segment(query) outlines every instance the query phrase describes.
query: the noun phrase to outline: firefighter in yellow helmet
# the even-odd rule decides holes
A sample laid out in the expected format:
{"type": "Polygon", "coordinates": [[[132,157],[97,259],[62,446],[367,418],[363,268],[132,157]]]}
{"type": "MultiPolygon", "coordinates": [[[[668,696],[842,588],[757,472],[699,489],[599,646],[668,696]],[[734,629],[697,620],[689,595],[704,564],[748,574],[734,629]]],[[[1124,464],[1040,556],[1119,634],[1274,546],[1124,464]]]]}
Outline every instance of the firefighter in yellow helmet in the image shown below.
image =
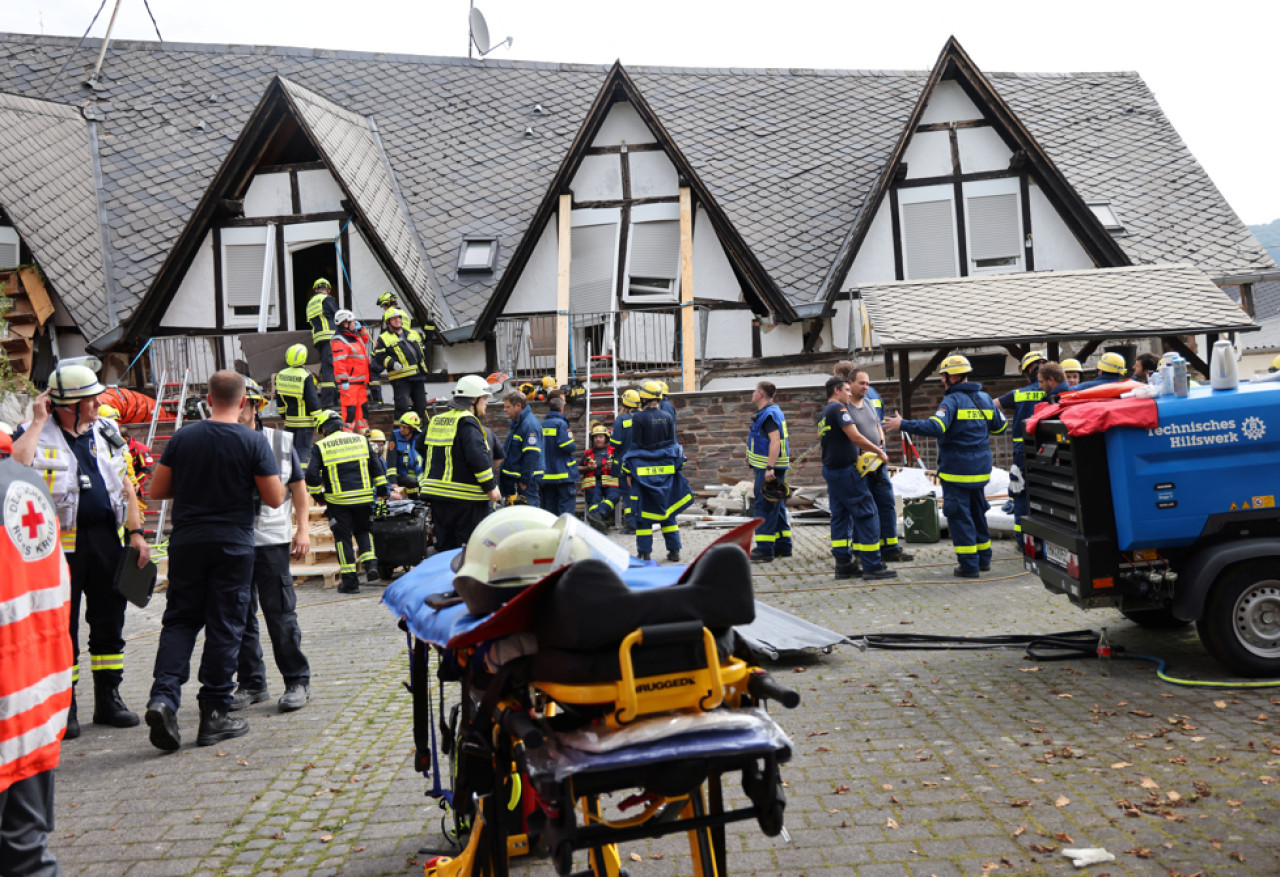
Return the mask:
{"type": "Polygon", "coordinates": [[[313,292],[306,309],[306,315],[312,335],[312,340],[320,359],[319,386],[320,407],[338,409],[339,399],[335,376],[331,344],[337,329],[336,315],[338,310],[336,295],[329,281],[322,277],[313,282],[313,292]]]}
{"type": "MultiPolygon", "coordinates": [[[[48,388],[33,401],[33,419],[21,425],[13,436],[13,458],[41,474],[53,497],[61,531],[61,543],[70,570],[72,593],[70,632],[76,659],[72,671],[72,685],[78,677],[80,603],[84,601],[94,688],[93,722],[122,728],[139,725],[140,718],[124,704],[118,690],[123,677],[125,644],[123,633],[126,600],[112,587],[123,550],[122,539],[139,553],[139,568],[149,560],[150,548],[144,536],[138,499],[123,459],[125,445],[113,429],[111,442],[98,416],[98,395],[104,391],[96,373],[96,358],[60,362],[49,379],[48,388]]],[[[68,739],[80,736],[74,693],[66,726],[68,739]]]]}
{"type": "Polygon", "coordinates": [[[939,369],[945,392],[934,415],[922,420],[904,420],[898,412],[885,420],[885,428],[938,439],[938,476],[943,486],[943,506],[958,562],[952,575],[965,578],[978,578],[981,571],[989,569],[992,555],[990,538],[985,515],[989,507],[983,492],[993,467],[989,435],[1002,432],[1007,426],[1005,419],[989,395],[984,392],[980,384],[969,379],[972,368],[966,356],[952,355],[944,359],[939,369]]]}
{"type": "Polygon", "coordinates": [[[1081,391],[1093,387],[1124,380],[1127,370],[1127,363],[1121,354],[1113,352],[1103,353],[1098,362],[1098,374],[1093,380],[1080,383],[1073,391],[1081,391]]]}
{"type": "Polygon", "coordinates": [[[636,535],[637,556],[643,561],[651,558],[654,526],[661,528],[669,562],[679,562],[682,545],[677,516],[680,510],[692,502],[691,489],[681,470],[684,462],[683,451],[676,438],[674,421],[660,409],[661,389],[655,381],[649,380],[641,384],[638,394],[645,406],[632,416],[630,446],[623,458],[623,464],[634,485],[633,494],[638,500],[638,525],[636,535]]]}
{"type": "Polygon", "coordinates": [[[587,512],[587,520],[599,529],[606,530],[613,521],[614,513],[620,494],[619,482],[620,466],[610,439],[610,430],[598,422],[590,428],[588,447],[584,450],[579,467],[584,486],[584,496],[587,512]]]}
{"type": "Polygon", "coordinates": [[[655,381],[661,393],[660,400],[660,408],[671,417],[673,424],[678,425],[676,410],[669,398],[670,391],[667,382],[660,380],[655,381]]]}
{"type": "Polygon", "coordinates": [[[1081,363],[1077,359],[1070,358],[1062,360],[1061,365],[1066,377],[1066,385],[1064,392],[1074,391],[1081,381],[1082,371],[1081,363]]]}
{"type": "Polygon", "coordinates": [[[492,389],[479,375],[466,375],[453,387],[451,407],[432,417],[418,440],[418,449],[423,458],[423,474],[420,480],[422,497],[431,502],[435,544],[439,551],[462,547],[490,510],[490,503],[501,501],[487,435],[482,423],[492,389]]]}
{"type": "MultiPolygon", "coordinates": [[[[408,313],[399,308],[391,308],[384,312],[385,329],[378,337],[372,358],[387,371],[387,377],[392,387],[396,419],[400,418],[405,412],[412,410],[422,418],[426,418],[426,376],[430,372],[431,344],[427,337],[410,326],[408,313]]],[[[429,332],[434,327],[424,327],[424,331],[429,332]]]]}
{"type": "Polygon", "coordinates": [[[308,348],[300,343],[289,347],[285,353],[286,368],[277,373],[274,379],[277,404],[285,431],[292,435],[294,447],[304,465],[309,459],[314,436],[315,415],[321,410],[318,382],[315,377],[306,367],[308,348]]]}
{"type": "Polygon", "coordinates": [[[1025,479],[1026,465],[1023,444],[1023,423],[1031,417],[1037,404],[1043,401],[1046,395],[1038,379],[1039,366],[1048,361],[1044,353],[1033,350],[1024,355],[1020,364],[1021,373],[1028,382],[1027,386],[1008,391],[996,400],[1003,412],[1011,412],[1011,436],[1013,444],[1013,457],[1010,473],[1009,490],[1013,504],[1014,530],[1020,532],[1020,519],[1027,513],[1027,498],[1025,492],[1025,479]]]}
{"type": "MultiPolygon", "coordinates": [[[[622,410],[615,419],[611,432],[610,442],[614,450],[614,456],[621,466],[623,460],[630,447],[634,414],[640,407],[642,401],[637,390],[628,388],[622,393],[621,400],[622,410]]],[[[626,499],[624,507],[624,534],[635,533],[637,525],[638,507],[629,475],[623,467],[620,487],[626,499]]]]}

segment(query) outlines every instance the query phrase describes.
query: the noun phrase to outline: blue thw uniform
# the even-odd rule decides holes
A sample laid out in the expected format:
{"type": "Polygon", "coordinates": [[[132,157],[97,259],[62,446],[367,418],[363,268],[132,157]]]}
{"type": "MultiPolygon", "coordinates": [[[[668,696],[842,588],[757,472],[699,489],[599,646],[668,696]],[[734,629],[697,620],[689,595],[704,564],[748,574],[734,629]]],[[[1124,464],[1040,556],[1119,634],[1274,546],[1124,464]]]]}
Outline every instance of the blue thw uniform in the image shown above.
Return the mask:
{"type": "Polygon", "coordinates": [[[633,419],[638,412],[624,407],[614,422],[611,433],[610,442],[614,450],[614,457],[621,465],[620,492],[625,499],[624,506],[624,520],[633,529],[638,529],[638,504],[635,491],[630,474],[625,467],[625,459],[632,442],[633,419]]]}
{"type": "Polygon", "coordinates": [[[1124,376],[1120,374],[1100,371],[1094,379],[1086,382],[1082,382],[1073,388],[1071,388],[1071,392],[1076,392],[1097,386],[1125,380],[1124,376]]]}
{"type": "Polygon", "coordinates": [[[623,461],[625,470],[631,473],[635,492],[638,499],[640,523],[636,536],[637,553],[646,558],[652,551],[652,526],[660,525],[669,555],[678,552],[682,546],[676,515],[693,501],[689,485],[681,471],[684,460],[683,450],[676,440],[674,423],[659,407],[644,408],[633,416],[631,445],[623,461]]]}
{"type": "Polygon", "coordinates": [[[946,517],[960,568],[970,574],[990,567],[992,551],[985,514],[989,507],[984,494],[984,487],[989,480],[992,463],[989,435],[1001,433],[1008,425],[989,395],[982,391],[981,384],[965,380],[948,388],[935,414],[926,420],[902,420],[901,430],[912,434],[937,437],[939,450],[938,473],[944,492],[943,512],[946,517]]]}
{"type": "Polygon", "coordinates": [[[659,401],[659,408],[670,417],[674,427],[678,424],[676,410],[674,406],[668,399],[664,397],[659,401]]]}
{"type": "Polygon", "coordinates": [[[1041,388],[1038,380],[1023,388],[1009,391],[997,399],[1002,409],[1009,410],[1012,406],[1013,414],[1011,428],[1013,447],[1013,468],[1010,473],[1010,482],[1009,491],[1014,503],[1015,532],[1021,532],[1020,520],[1028,511],[1025,483],[1026,471],[1023,424],[1033,413],[1036,406],[1045,399],[1045,393],[1041,388]]]}
{"type": "Polygon", "coordinates": [[[402,488],[407,496],[418,496],[420,489],[420,480],[424,470],[424,457],[418,451],[419,433],[416,429],[406,438],[398,427],[393,431],[387,456],[386,471],[388,482],[402,488]]]}
{"type": "Polygon", "coordinates": [[[876,414],[879,421],[883,422],[884,418],[884,407],[882,398],[873,386],[869,385],[865,396],[865,401],[871,404],[876,414]]]}
{"type": "MultiPolygon", "coordinates": [[[[877,470],[880,474],[869,482],[879,517],[880,525],[880,549],[885,560],[892,560],[903,552],[897,535],[897,525],[898,517],[892,487],[887,474],[882,470],[877,470]]],[[[885,417],[883,399],[874,388],[869,385],[864,398],[865,403],[871,405],[878,422],[882,423],[885,417]]]]}
{"type": "Polygon", "coordinates": [[[859,476],[855,466],[860,450],[843,430],[845,426],[854,424],[854,419],[844,404],[830,400],[823,411],[819,426],[822,454],[822,474],[827,484],[830,507],[830,541],[832,554],[838,564],[847,565],[852,564],[855,552],[869,560],[873,569],[879,567],[879,534],[873,497],[864,479],[859,476]]]}
{"type": "Polygon", "coordinates": [[[525,405],[515,420],[509,421],[509,433],[504,446],[504,458],[501,470],[501,488],[504,496],[520,495],[527,504],[540,507],[539,483],[542,479],[544,470],[544,456],[542,426],[529,405],[525,405]]]}
{"type": "Polygon", "coordinates": [[[544,449],[544,471],[542,476],[541,493],[542,508],[556,515],[574,514],[577,485],[579,473],[575,458],[577,449],[575,441],[566,419],[561,411],[549,410],[542,423],[542,434],[544,449]]]}
{"type": "Polygon", "coordinates": [[[754,550],[763,555],[785,557],[792,555],[792,543],[785,501],[771,502],[763,497],[770,443],[769,432],[779,432],[781,444],[779,454],[774,464],[775,477],[784,482],[790,465],[788,430],[785,417],[777,405],[771,403],[758,411],[752,422],[747,440],[747,461],[755,476],[753,514],[764,522],[756,529],[754,550]]]}

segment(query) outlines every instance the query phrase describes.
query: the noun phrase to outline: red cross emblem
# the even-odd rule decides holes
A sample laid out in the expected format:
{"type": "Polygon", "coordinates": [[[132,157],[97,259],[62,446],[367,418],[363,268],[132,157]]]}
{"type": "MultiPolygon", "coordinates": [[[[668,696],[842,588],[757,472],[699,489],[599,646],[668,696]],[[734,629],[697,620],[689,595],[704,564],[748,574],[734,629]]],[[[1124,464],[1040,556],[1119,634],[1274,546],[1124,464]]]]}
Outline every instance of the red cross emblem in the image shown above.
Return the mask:
{"type": "Polygon", "coordinates": [[[26,504],[27,506],[27,513],[23,515],[20,521],[22,526],[27,528],[29,538],[34,539],[38,537],[39,533],[39,526],[44,523],[45,519],[44,515],[37,510],[33,501],[28,500],[26,504]]]}

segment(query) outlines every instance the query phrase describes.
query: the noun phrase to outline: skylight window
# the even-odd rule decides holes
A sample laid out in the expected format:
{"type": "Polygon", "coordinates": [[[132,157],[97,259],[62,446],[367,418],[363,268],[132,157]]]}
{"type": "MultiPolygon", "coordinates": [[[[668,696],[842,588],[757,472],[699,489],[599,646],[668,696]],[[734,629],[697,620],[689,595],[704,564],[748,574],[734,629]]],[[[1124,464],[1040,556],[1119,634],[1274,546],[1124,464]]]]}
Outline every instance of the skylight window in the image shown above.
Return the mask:
{"type": "Polygon", "coordinates": [[[1123,233],[1125,229],[1110,201],[1087,201],[1088,206],[1095,216],[1107,231],[1123,233]]]}
{"type": "Polygon", "coordinates": [[[494,237],[466,237],[463,242],[460,250],[458,262],[458,269],[459,273],[470,272],[492,272],[496,266],[498,250],[498,240],[494,237]]]}

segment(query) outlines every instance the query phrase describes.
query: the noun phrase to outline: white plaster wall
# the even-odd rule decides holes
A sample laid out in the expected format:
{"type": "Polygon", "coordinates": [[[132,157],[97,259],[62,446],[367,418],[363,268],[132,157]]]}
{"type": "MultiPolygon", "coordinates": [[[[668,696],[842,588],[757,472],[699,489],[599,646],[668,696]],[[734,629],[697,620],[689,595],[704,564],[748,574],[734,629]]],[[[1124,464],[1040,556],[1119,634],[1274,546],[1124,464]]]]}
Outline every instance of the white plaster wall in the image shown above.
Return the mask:
{"type": "Polygon", "coordinates": [[[349,234],[350,262],[348,269],[351,273],[353,311],[359,320],[369,323],[380,320],[382,309],[375,303],[381,292],[392,291],[402,298],[403,293],[384,272],[362,232],[353,224],[350,228],[355,234],[349,234]]]}
{"type": "Polygon", "coordinates": [[[525,267],[515,285],[503,313],[530,313],[554,311],[556,306],[558,271],[558,230],[556,218],[554,215],[544,229],[525,267]]]}
{"type": "MultiPolygon", "coordinates": [[[[834,350],[850,350],[850,316],[856,308],[851,308],[847,296],[842,295],[841,299],[835,303],[830,323],[830,332],[834,350]]],[[[857,346],[858,338],[854,335],[853,345],[857,346]]]]}
{"type": "Polygon", "coordinates": [[[298,178],[301,211],[303,214],[340,211],[343,194],[337,182],[327,169],[299,171],[298,178]]]}
{"type": "Polygon", "coordinates": [[[960,86],[951,80],[944,80],[937,85],[921,118],[921,124],[929,124],[943,122],[976,120],[984,118],[981,112],[968,97],[960,86]]]}
{"type": "Polygon", "coordinates": [[[716,310],[708,312],[708,326],[706,352],[707,358],[729,358],[750,357],[752,353],[752,312],[745,310],[716,310]]]}
{"type": "Polygon", "coordinates": [[[1032,183],[1029,188],[1035,267],[1036,271],[1088,269],[1096,267],[1093,261],[1047,199],[1038,185],[1032,183]]]}
{"type": "Polygon", "coordinates": [[[437,353],[433,358],[437,369],[459,374],[474,373],[484,373],[486,361],[485,354],[485,346],[483,342],[470,342],[445,346],[441,345],[437,353]]]}
{"type": "Polygon", "coordinates": [[[259,217],[284,216],[293,214],[292,205],[290,175],[286,173],[255,174],[244,197],[244,213],[246,217],[259,217]]]}
{"type": "Polygon", "coordinates": [[[907,179],[950,175],[952,171],[949,137],[948,131],[932,132],[918,132],[913,135],[904,156],[908,166],[907,179]]]}
{"type": "Polygon", "coordinates": [[[586,156],[574,176],[571,187],[576,201],[618,200],[622,198],[621,166],[619,155],[602,155],[586,156]]]}
{"type": "Polygon", "coordinates": [[[1012,152],[993,128],[989,127],[957,129],[957,143],[961,160],[962,172],[967,173],[1007,170],[1012,152]]]}
{"type": "Polygon", "coordinates": [[[596,147],[601,146],[616,146],[624,142],[632,144],[657,142],[656,137],[652,134],[629,102],[621,102],[614,105],[607,116],[591,145],[596,147]]]}
{"type": "Polygon", "coordinates": [[[677,196],[679,192],[678,175],[674,166],[664,152],[635,152],[628,155],[632,193],[633,197],[677,196]]]}
{"type": "Polygon", "coordinates": [[[192,264],[183,277],[178,289],[160,321],[160,327],[213,327],[216,323],[214,285],[214,259],[212,233],[208,232],[201,243],[192,264]]]}
{"type": "Polygon", "coordinates": [[[892,281],[896,279],[894,260],[893,234],[890,199],[886,197],[879,207],[865,236],[844,284],[845,291],[866,284],[892,281]]]}
{"type": "Polygon", "coordinates": [[[706,212],[697,209],[694,221],[693,256],[694,300],[743,301],[742,292],[724,249],[706,212]]]}
{"type": "MultiPolygon", "coordinates": [[[[765,357],[798,354],[803,350],[805,325],[804,320],[791,325],[777,324],[771,327],[764,323],[761,328],[761,355],[765,357]]],[[[750,355],[750,334],[745,337],[747,353],[738,355],[750,355]]]]}

